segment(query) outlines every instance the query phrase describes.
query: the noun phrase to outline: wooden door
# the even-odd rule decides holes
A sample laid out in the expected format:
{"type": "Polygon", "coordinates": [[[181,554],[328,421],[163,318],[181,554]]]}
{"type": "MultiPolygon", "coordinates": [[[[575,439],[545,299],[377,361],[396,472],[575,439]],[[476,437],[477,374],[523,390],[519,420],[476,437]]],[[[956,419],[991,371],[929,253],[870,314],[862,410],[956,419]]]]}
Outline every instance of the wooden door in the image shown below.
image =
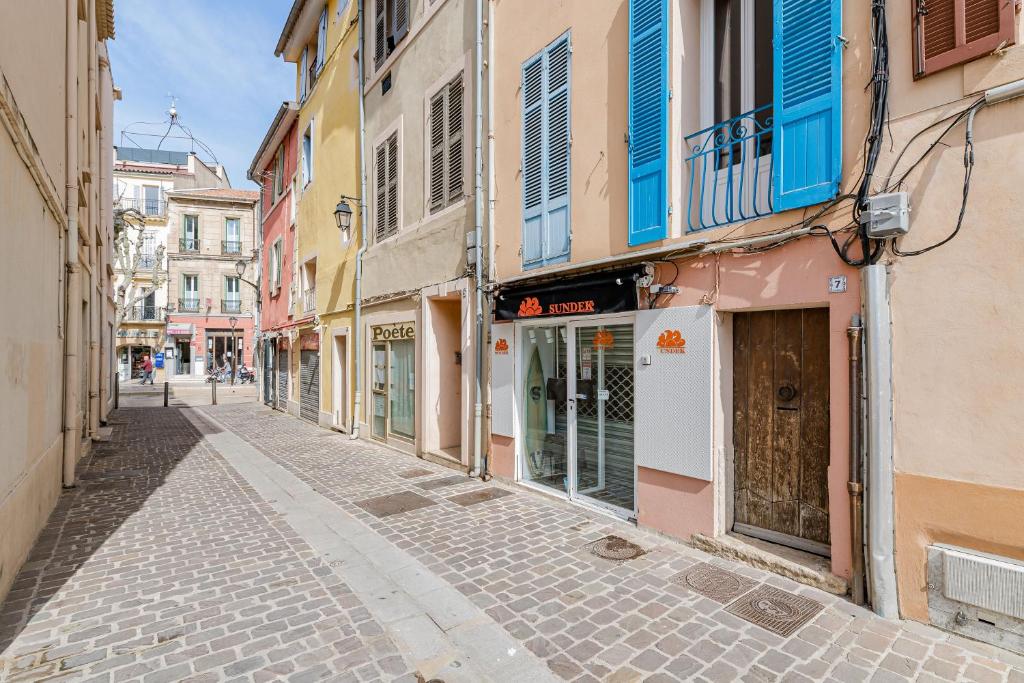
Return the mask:
{"type": "Polygon", "coordinates": [[[829,530],[827,472],[829,461],[829,377],[828,308],[769,311],[734,315],[733,394],[735,529],[740,532],[824,555],[829,555],[829,530]]]}

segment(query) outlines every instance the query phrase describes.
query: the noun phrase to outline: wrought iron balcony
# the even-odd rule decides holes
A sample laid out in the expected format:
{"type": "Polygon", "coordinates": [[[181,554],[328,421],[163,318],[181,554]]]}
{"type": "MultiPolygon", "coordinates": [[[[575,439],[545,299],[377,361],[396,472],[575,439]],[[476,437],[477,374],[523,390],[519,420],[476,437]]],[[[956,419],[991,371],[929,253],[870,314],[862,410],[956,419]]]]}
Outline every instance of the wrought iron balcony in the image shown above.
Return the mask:
{"type": "Polygon", "coordinates": [[[157,257],[153,254],[141,254],[138,259],[137,264],[137,269],[153,269],[157,264],[157,257]]]}
{"type": "Polygon", "coordinates": [[[304,291],[302,300],[303,304],[303,312],[308,313],[315,312],[316,308],[316,292],[315,288],[311,288],[304,291]]]}
{"type": "Polygon", "coordinates": [[[229,299],[227,300],[221,300],[221,312],[224,313],[235,313],[233,314],[241,313],[241,300],[229,299]]]}
{"type": "Polygon", "coordinates": [[[200,247],[200,242],[198,238],[179,238],[179,252],[198,252],[200,247]]]}
{"type": "Polygon", "coordinates": [[[225,240],[221,242],[222,250],[222,254],[240,254],[242,250],[242,243],[239,241],[231,241],[225,240]]]}
{"type": "Polygon", "coordinates": [[[145,198],[127,198],[123,197],[116,200],[117,205],[123,209],[134,209],[148,217],[162,217],[166,215],[166,209],[167,205],[165,201],[159,199],[145,198]]]}
{"type": "Polygon", "coordinates": [[[687,218],[689,231],[705,229],[772,214],[772,178],[773,174],[772,141],[774,130],[772,108],[769,104],[716,124],[685,137],[685,146],[689,153],[686,159],[689,175],[687,193],[687,218]]]}
{"type": "Polygon", "coordinates": [[[200,299],[197,297],[194,298],[191,297],[187,298],[182,298],[178,299],[178,311],[184,313],[198,313],[200,310],[200,299]]]}
{"type": "Polygon", "coordinates": [[[124,318],[126,321],[149,322],[161,322],[165,320],[165,309],[161,307],[146,305],[136,305],[126,311],[124,318]]]}

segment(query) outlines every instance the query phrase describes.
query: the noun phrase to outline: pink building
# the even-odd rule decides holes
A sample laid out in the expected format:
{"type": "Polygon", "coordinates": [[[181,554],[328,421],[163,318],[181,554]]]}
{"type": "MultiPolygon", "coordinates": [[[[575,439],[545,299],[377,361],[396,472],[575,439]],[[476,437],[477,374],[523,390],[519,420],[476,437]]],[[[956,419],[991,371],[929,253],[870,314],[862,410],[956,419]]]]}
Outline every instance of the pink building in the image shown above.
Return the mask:
{"type": "Polygon", "coordinates": [[[249,179],[260,185],[262,258],[260,285],[261,305],[260,333],[262,345],[259,364],[261,393],[266,404],[284,410],[288,410],[290,350],[295,322],[293,318],[293,279],[295,239],[295,206],[292,189],[297,162],[296,125],[298,109],[294,102],[283,102],[253,159],[248,174],[249,179]]]}

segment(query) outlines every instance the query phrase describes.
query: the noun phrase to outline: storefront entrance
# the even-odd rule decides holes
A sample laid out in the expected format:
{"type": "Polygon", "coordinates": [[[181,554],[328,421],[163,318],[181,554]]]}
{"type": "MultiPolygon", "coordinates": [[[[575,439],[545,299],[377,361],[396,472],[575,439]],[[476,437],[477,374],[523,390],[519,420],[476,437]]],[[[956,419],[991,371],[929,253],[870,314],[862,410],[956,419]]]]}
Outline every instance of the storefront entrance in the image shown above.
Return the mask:
{"type": "Polygon", "coordinates": [[[411,323],[375,327],[371,327],[371,387],[372,391],[371,406],[371,435],[378,440],[386,441],[396,437],[400,440],[411,442],[415,441],[415,326],[411,323]]]}
{"type": "Polygon", "coordinates": [[[178,339],[175,343],[175,374],[179,375],[188,376],[192,374],[192,347],[190,339],[178,339]]]}
{"type": "Polygon", "coordinates": [[[588,503],[627,518],[635,516],[634,407],[634,327],[631,315],[561,324],[522,323],[519,328],[519,391],[522,433],[519,468],[521,481],[563,493],[571,499],[588,503]]]}

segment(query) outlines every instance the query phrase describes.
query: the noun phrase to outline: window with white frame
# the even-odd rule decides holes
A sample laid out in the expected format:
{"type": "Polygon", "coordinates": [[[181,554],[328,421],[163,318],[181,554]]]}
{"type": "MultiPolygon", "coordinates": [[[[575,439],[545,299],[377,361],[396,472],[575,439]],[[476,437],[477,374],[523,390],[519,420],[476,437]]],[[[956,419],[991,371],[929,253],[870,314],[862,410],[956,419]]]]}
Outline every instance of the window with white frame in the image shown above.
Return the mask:
{"type": "Polygon", "coordinates": [[[278,149],[275,157],[274,166],[274,198],[275,200],[284,193],[285,156],[283,143],[278,149]]]}
{"type": "Polygon", "coordinates": [[[379,242],[397,233],[399,229],[399,153],[398,134],[396,130],[376,147],[374,163],[375,183],[375,241],[379,242]]]}
{"type": "Polygon", "coordinates": [[[226,276],[224,279],[224,299],[222,302],[222,312],[227,313],[241,313],[240,284],[240,279],[236,276],[226,276]]]}
{"type": "Polygon", "coordinates": [[[379,69],[387,58],[408,33],[409,29],[409,20],[410,0],[374,0],[374,60],[375,68],[379,69]]]}
{"type": "Polygon", "coordinates": [[[430,99],[428,124],[429,154],[429,209],[432,214],[464,198],[464,144],[464,95],[463,72],[445,85],[430,99]]]}
{"type": "Polygon", "coordinates": [[[227,254],[240,254],[242,245],[241,242],[241,230],[240,219],[236,217],[229,217],[225,219],[225,238],[222,253],[227,254]]]}
{"type": "Polygon", "coordinates": [[[199,219],[198,215],[186,214],[182,216],[182,232],[180,248],[181,251],[199,251],[199,219]]]}
{"type": "Polygon", "coordinates": [[[304,187],[310,183],[313,179],[313,121],[310,122],[302,136],[302,182],[304,187]]]}
{"type": "Polygon", "coordinates": [[[179,302],[179,310],[182,312],[199,312],[199,277],[195,274],[183,274],[181,284],[181,298],[179,302]]]}

